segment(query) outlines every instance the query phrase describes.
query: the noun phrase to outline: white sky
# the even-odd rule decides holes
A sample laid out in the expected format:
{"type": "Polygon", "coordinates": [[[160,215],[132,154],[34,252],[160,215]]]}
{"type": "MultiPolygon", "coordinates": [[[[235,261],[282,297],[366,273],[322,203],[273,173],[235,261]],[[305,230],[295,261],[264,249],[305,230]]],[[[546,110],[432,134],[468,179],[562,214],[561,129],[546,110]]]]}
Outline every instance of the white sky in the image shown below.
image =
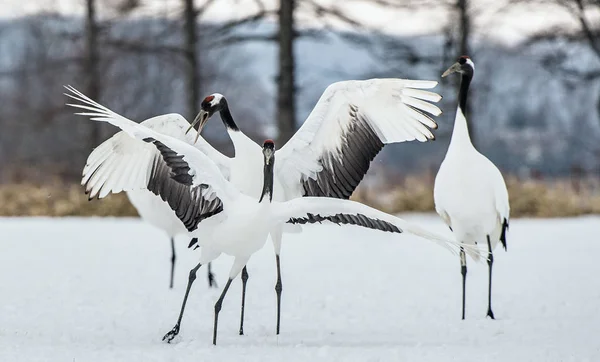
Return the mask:
{"type": "MultiPolygon", "coordinates": [[[[498,3],[503,3],[503,0],[472,0],[473,9],[476,13],[474,33],[480,36],[488,36],[507,44],[518,42],[532,32],[552,25],[577,26],[576,19],[559,6],[547,6],[535,8],[522,6],[514,7],[509,11],[501,9],[498,3]]],[[[335,3],[343,5],[342,9],[349,15],[369,27],[393,34],[406,35],[438,32],[449,20],[447,13],[439,9],[418,11],[398,10],[380,7],[365,0],[317,0],[324,5],[335,3]]],[[[85,0],[2,0],[0,7],[0,17],[14,17],[46,10],[55,10],[65,14],[83,14],[84,10],[85,0]]],[[[207,20],[224,20],[242,17],[257,10],[254,0],[216,0],[203,18],[207,20]]],[[[178,16],[181,7],[182,0],[140,0],[145,5],[134,14],[136,15],[178,16]]],[[[301,6],[298,19],[301,26],[318,26],[319,20],[308,16],[301,6]]],[[[100,12],[110,17],[110,4],[116,4],[121,0],[98,0],[100,12]]],[[[276,6],[279,0],[263,0],[271,9],[276,6]]],[[[600,14],[588,14],[600,19],[600,14]]],[[[196,0],[197,4],[202,4],[205,0],[196,0]]],[[[337,24],[332,24],[338,27],[344,27],[337,24]]]]}

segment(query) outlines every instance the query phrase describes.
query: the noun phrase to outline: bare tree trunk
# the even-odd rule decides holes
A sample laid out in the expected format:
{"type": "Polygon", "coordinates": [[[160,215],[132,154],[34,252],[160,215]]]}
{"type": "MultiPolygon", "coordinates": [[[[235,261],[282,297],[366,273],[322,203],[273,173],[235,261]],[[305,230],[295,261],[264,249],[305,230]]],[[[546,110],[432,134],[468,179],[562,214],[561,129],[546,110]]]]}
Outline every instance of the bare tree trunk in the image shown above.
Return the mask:
{"type": "Polygon", "coordinates": [[[197,115],[197,106],[200,95],[200,74],[199,70],[200,66],[197,51],[197,40],[196,27],[197,13],[195,7],[194,0],[183,0],[185,8],[184,12],[185,30],[185,55],[188,61],[187,76],[187,89],[188,117],[189,122],[197,115]]]}
{"type": "MultiPolygon", "coordinates": [[[[469,12],[469,0],[458,0],[456,5],[459,16],[459,33],[460,55],[464,55],[471,56],[470,51],[469,42],[471,27],[471,20],[469,12]]],[[[471,107],[470,96],[467,100],[465,116],[467,120],[467,125],[471,139],[474,145],[476,144],[476,136],[471,117],[471,107]]]]}
{"type": "MultiPolygon", "coordinates": [[[[585,8],[584,4],[582,0],[575,0],[577,7],[578,12],[577,16],[579,20],[583,33],[588,41],[590,48],[594,51],[596,55],[600,58],[600,36],[598,36],[598,32],[593,29],[589,24],[585,16],[585,8]]],[[[598,2],[597,6],[600,6],[600,2],[598,2]]]]}
{"type": "Polygon", "coordinates": [[[439,74],[442,74],[448,67],[451,62],[456,61],[455,46],[455,37],[452,31],[453,24],[448,24],[444,30],[445,38],[443,46],[442,55],[442,61],[440,67],[439,74]]]}
{"type": "Polygon", "coordinates": [[[295,0],[280,0],[279,19],[279,32],[278,36],[279,48],[279,65],[278,88],[277,119],[278,130],[279,132],[278,147],[281,147],[294,135],[296,122],[295,121],[295,62],[293,48],[295,34],[294,33],[294,16],[295,0]]]}
{"type": "MultiPolygon", "coordinates": [[[[592,28],[589,23],[585,16],[585,8],[584,4],[582,0],[575,0],[577,7],[578,14],[577,14],[581,27],[583,33],[588,42],[590,47],[594,52],[600,60],[600,33],[597,28],[595,29],[592,28]]],[[[597,105],[598,115],[600,115],[600,96],[597,101],[597,105]]],[[[600,1],[598,1],[596,6],[600,7],[600,1]]]]}
{"type": "MultiPolygon", "coordinates": [[[[87,50],[84,68],[87,75],[87,95],[93,99],[99,101],[100,95],[99,61],[98,44],[98,27],[96,21],[96,0],[87,0],[86,40],[87,50]]],[[[90,122],[89,148],[91,149],[99,145],[100,141],[100,122],[90,122]]]]}

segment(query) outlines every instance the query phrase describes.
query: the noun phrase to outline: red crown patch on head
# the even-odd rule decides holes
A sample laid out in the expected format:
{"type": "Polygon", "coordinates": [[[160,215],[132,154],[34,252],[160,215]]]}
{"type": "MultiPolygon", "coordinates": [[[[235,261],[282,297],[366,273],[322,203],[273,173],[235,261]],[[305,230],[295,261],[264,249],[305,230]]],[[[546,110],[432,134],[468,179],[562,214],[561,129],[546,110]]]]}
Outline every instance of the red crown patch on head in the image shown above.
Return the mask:
{"type": "Polygon", "coordinates": [[[208,96],[203,100],[206,102],[211,102],[215,97],[212,95],[208,96]]]}
{"type": "Polygon", "coordinates": [[[268,139],[264,141],[264,144],[274,144],[274,141],[272,139],[268,139]]]}
{"type": "Polygon", "coordinates": [[[470,58],[467,56],[462,56],[458,58],[458,63],[462,65],[466,63],[467,63],[467,62],[470,58]]]}

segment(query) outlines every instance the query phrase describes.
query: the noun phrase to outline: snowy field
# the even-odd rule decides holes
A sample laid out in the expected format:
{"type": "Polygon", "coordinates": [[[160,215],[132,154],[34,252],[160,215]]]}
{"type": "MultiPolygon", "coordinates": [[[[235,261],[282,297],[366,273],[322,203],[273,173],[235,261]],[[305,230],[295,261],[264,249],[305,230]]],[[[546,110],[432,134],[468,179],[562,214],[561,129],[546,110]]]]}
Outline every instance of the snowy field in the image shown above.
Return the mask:
{"type": "MultiPolygon", "coordinates": [[[[238,336],[241,287],[239,278],[233,283],[221,313],[218,346],[211,345],[213,308],[220,291],[208,288],[205,268],[199,271],[179,337],[170,345],[160,341],[176,320],[189,269],[195,264],[196,253],[186,250],[187,240],[179,239],[175,289],[168,290],[170,246],[163,236],[137,219],[50,219],[42,218],[0,219],[0,362],[25,361],[104,362],[113,361],[507,361],[600,361],[600,217],[586,217],[573,219],[541,220],[514,220],[511,225],[507,253],[497,248],[495,256],[493,308],[498,320],[486,319],[487,265],[469,262],[467,286],[467,320],[460,321],[460,268],[458,258],[431,243],[406,235],[392,235],[352,227],[306,226],[303,234],[285,236],[282,257],[283,287],[282,334],[275,336],[275,263],[270,243],[250,261],[245,330],[246,336],[238,336]]],[[[220,288],[224,285],[232,259],[222,256],[213,266],[220,288]]],[[[411,219],[439,231],[447,232],[438,218],[431,215],[407,215],[411,219]]]]}

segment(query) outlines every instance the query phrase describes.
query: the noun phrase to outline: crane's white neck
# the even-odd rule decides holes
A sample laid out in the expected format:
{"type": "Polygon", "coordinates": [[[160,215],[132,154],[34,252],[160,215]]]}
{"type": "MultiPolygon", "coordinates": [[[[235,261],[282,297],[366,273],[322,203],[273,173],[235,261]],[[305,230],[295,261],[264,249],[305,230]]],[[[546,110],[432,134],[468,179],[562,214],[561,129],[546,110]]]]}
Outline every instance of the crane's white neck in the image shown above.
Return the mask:
{"type": "Polygon", "coordinates": [[[466,119],[460,106],[459,108],[458,106],[454,124],[450,145],[450,147],[465,146],[471,146],[472,148],[472,143],[470,137],[466,119]]]}
{"type": "Polygon", "coordinates": [[[257,151],[260,147],[251,139],[241,131],[228,128],[227,131],[233,144],[236,157],[241,157],[255,155],[257,151]]]}

